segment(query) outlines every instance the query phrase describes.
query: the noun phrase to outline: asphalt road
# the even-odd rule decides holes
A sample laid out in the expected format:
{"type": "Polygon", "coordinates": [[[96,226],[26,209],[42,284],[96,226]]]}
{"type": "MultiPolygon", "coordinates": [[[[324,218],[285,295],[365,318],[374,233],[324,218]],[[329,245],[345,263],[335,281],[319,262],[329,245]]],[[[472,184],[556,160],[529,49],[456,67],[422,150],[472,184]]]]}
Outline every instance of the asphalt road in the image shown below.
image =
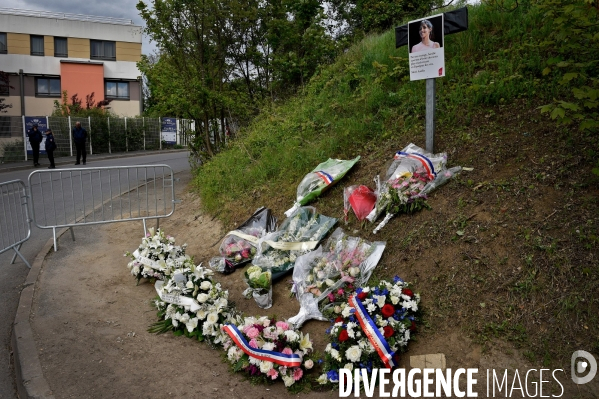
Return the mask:
{"type": "MultiPolygon", "coordinates": [[[[136,183],[153,178],[153,171],[149,175],[139,174],[126,176],[122,174],[100,173],[96,176],[93,172],[72,175],[68,172],[55,173],[36,176],[32,179],[33,195],[37,197],[43,193],[50,193],[49,189],[56,194],[53,201],[50,196],[43,195],[43,201],[38,201],[35,211],[38,218],[43,221],[42,214],[46,214],[57,220],[67,220],[87,214],[103,200],[110,198],[109,193],[113,196],[117,193],[127,191],[136,183]],[[80,197],[71,194],[79,188],[80,197]],[[77,181],[74,189],[69,182],[73,180],[77,181]]],[[[10,341],[12,326],[18,304],[20,292],[29,270],[18,256],[14,264],[9,264],[15,252],[11,250],[0,255],[0,341],[0,399],[17,399],[10,341]]],[[[88,159],[87,168],[104,167],[166,164],[170,166],[174,173],[190,170],[186,152],[165,152],[126,158],[111,158],[100,160],[88,159]]],[[[31,238],[22,245],[21,252],[27,260],[31,263],[41,248],[52,235],[52,229],[41,229],[32,224],[31,238]]],[[[19,179],[27,183],[28,177],[35,169],[30,169],[4,172],[0,168],[0,182],[19,179]]],[[[131,202],[115,202],[115,209],[121,212],[131,206],[131,202]]],[[[57,166],[56,171],[76,166],[57,166]]],[[[77,236],[77,227],[73,231],[77,236]]],[[[98,214],[98,221],[103,217],[98,214]]],[[[136,197],[131,196],[133,202],[136,197]]],[[[134,206],[141,206],[134,202],[134,206]]],[[[138,221],[129,223],[142,223],[138,221]]],[[[104,218],[109,218],[107,214],[104,218]]]]}

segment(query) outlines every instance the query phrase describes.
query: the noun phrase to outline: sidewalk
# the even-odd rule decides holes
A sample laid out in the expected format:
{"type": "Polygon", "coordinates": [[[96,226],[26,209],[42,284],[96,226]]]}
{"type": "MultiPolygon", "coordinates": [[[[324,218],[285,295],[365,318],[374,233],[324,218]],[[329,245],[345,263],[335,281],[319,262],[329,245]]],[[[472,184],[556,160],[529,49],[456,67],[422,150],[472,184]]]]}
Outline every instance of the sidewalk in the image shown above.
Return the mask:
{"type": "MultiPolygon", "coordinates": [[[[40,252],[28,278],[15,323],[15,361],[19,370],[20,398],[98,398],[121,397],[158,398],[172,397],[241,398],[292,397],[281,382],[271,385],[250,385],[242,373],[230,374],[227,364],[222,362],[223,351],[211,349],[209,345],[171,334],[154,335],[145,331],[157,318],[151,303],[156,294],[153,285],[144,280],[139,286],[126,268],[128,261],[122,254],[138,246],[143,230],[140,222],[77,227],[75,231],[76,242],[67,233],[60,238],[59,252],[53,252],[50,245],[40,252]]],[[[174,215],[161,221],[160,227],[176,236],[177,244],[189,243],[188,252],[199,262],[209,260],[218,249],[205,244],[215,242],[225,233],[221,225],[199,210],[199,199],[186,188],[192,174],[183,173],[176,187],[177,195],[182,201],[174,215]]],[[[243,281],[239,272],[222,278],[239,309],[250,314],[262,314],[253,302],[241,298],[243,281]]],[[[288,287],[282,283],[274,295],[277,301],[272,310],[285,318],[297,313],[297,302],[287,301],[288,287]]],[[[307,399],[321,399],[330,396],[329,392],[312,392],[301,397],[307,399]]],[[[324,324],[320,323],[307,327],[311,337],[323,331],[324,324]]]]}
{"type": "MultiPolygon", "coordinates": [[[[142,156],[163,153],[188,152],[188,149],[168,149],[170,150],[146,151],[140,151],[122,152],[111,154],[104,153],[100,154],[87,155],[87,164],[92,163],[95,161],[142,156]]],[[[46,169],[49,165],[49,161],[45,155],[40,155],[40,162],[41,166],[34,168],[32,159],[24,161],[4,163],[0,163],[0,173],[22,170],[32,169],[46,169]]],[[[74,166],[76,160],[75,156],[55,158],[55,164],[58,169],[61,166],[74,166]]]]}

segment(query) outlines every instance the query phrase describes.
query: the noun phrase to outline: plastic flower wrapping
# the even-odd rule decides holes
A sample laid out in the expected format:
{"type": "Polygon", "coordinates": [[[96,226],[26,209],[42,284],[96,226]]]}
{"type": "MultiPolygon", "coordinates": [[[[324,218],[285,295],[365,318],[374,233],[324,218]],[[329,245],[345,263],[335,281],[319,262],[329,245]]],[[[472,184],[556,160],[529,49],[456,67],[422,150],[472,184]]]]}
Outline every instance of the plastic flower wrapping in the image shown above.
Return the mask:
{"type": "Polygon", "coordinates": [[[285,214],[288,218],[300,207],[307,204],[315,198],[321,195],[327,189],[341,179],[359,160],[361,156],[357,156],[356,158],[349,160],[330,159],[318,165],[312,172],[308,173],[300,183],[297,190],[296,202],[293,207],[286,211],[285,214]]]}
{"type": "Polygon", "coordinates": [[[192,260],[187,261],[184,268],[175,270],[171,276],[164,281],[157,281],[154,286],[159,297],[153,302],[158,311],[158,321],[151,326],[148,331],[154,333],[163,333],[171,330],[177,335],[183,335],[202,341],[206,341],[214,345],[223,345],[224,341],[228,339],[226,334],[220,329],[223,324],[238,322],[240,317],[228,300],[228,291],[222,289],[220,283],[215,283],[211,277],[214,272],[200,265],[195,266],[192,260]]]}
{"type": "Polygon", "coordinates": [[[300,303],[300,313],[288,320],[298,328],[307,320],[312,319],[327,320],[322,314],[318,304],[334,302],[336,298],[348,291],[342,288],[349,282],[349,287],[366,285],[374,269],[380,260],[386,245],[384,242],[370,242],[358,237],[347,236],[341,228],[337,228],[325,243],[316,250],[298,258],[293,272],[293,290],[300,303]]]}
{"type": "Polygon", "coordinates": [[[331,314],[333,320],[332,325],[327,331],[330,342],[326,347],[322,373],[317,381],[322,385],[339,383],[339,369],[343,368],[351,370],[358,368],[367,369],[369,373],[375,368],[397,368],[399,355],[406,350],[412,333],[416,331],[416,322],[418,321],[420,296],[411,290],[399,277],[395,277],[393,283],[384,280],[375,286],[356,289],[356,293],[351,295],[348,301],[336,307],[331,314]]]}
{"type": "Polygon", "coordinates": [[[304,373],[314,366],[314,361],[310,358],[313,348],[309,335],[294,329],[287,323],[263,316],[259,318],[253,317],[245,317],[241,323],[223,326],[230,339],[225,342],[225,348],[228,360],[233,370],[246,372],[253,381],[270,382],[281,379],[287,388],[292,391],[301,390],[301,386],[305,381],[304,373]]]}
{"type": "Polygon", "coordinates": [[[183,267],[181,266],[190,260],[189,256],[185,255],[187,244],[180,246],[175,246],[175,238],[169,235],[165,235],[163,231],[159,229],[155,231],[154,228],[150,228],[137,250],[132,253],[128,252],[124,254],[132,259],[127,266],[131,273],[136,279],[138,284],[142,278],[163,280],[171,274],[175,269],[183,267]]]}
{"type": "Polygon", "coordinates": [[[344,219],[346,224],[348,223],[350,207],[353,210],[355,215],[359,221],[363,221],[374,208],[377,198],[375,192],[368,187],[363,185],[358,186],[354,185],[344,188],[344,219]]]}
{"type": "Polygon", "coordinates": [[[272,306],[272,275],[270,270],[264,270],[258,266],[250,266],[244,273],[244,277],[248,288],[242,294],[248,299],[253,297],[260,308],[267,309],[272,306]]]}
{"type": "Polygon", "coordinates": [[[217,271],[226,274],[232,273],[236,269],[242,267],[251,261],[256,253],[256,247],[258,240],[266,234],[276,230],[277,219],[272,214],[270,209],[262,207],[255,211],[252,216],[235,230],[227,234],[220,246],[220,256],[212,258],[209,262],[210,267],[217,271]]]}
{"type": "Polygon", "coordinates": [[[447,157],[446,153],[432,154],[413,144],[410,144],[402,150],[396,153],[393,160],[384,174],[376,177],[375,181],[377,185],[377,200],[374,208],[366,218],[373,223],[382,213],[386,212],[385,218],[374,230],[375,235],[397,213],[411,213],[428,206],[426,202],[427,194],[446,182],[453,176],[461,171],[461,167],[446,169],[447,157]]]}
{"type": "Polygon", "coordinates": [[[315,249],[319,242],[336,223],[337,219],[318,214],[314,207],[299,207],[294,214],[284,220],[279,230],[263,237],[258,243],[258,251],[251,264],[271,271],[273,281],[281,277],[288,271],[293,268],[297,257],[315,249]]]}

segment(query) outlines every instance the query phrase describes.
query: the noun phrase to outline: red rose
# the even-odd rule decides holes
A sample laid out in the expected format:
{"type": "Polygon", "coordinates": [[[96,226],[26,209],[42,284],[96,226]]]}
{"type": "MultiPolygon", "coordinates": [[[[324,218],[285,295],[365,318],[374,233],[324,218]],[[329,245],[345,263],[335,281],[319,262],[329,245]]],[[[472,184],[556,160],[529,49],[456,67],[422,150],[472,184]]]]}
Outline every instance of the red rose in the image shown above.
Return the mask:
{"type": "Polygon", "coordinates": [[[361,293],[357,294],[357,298],[362,301],[367,297],[367,293],[363,292],[359,292],[361,293]]]}
{"type": "Polygon", "coordinates": [[[415,321],[411,321],[410,331],[416,331],[416,325],[415,321]]]}
{"type": "Polygon", "coordinates": [[[339,316],[335,319],[335,323],[342,322],[343,322],[343,318],[342,316],[339,316]]]}
{"type": "Polygon", "coordinates": [[[348,330],[342,330],[338,338],[340,342],[344,342],[348,340],[349,338],[347,331],[348,330]]]}
{"type": "Polygon", "coordinates": [[[413,291],[407,288],[402,290],[402,293],[409,296],[409,297],[413,297],[413,291]]]}
{"type": "Polygon", "coordinates": [[[386,318],[392,317],[395,312],[395,308],[390,304],[386,304],[382,307],[381,311],[382,315],[386,318]]]}
{"type": "Polygon", "coordinates": [[[387,338],[391,337],[394,333],[394,332],[393,328],[389,326],[385,326],[384,328],[383,326],[384,333],[384,337],[387,338]]]}

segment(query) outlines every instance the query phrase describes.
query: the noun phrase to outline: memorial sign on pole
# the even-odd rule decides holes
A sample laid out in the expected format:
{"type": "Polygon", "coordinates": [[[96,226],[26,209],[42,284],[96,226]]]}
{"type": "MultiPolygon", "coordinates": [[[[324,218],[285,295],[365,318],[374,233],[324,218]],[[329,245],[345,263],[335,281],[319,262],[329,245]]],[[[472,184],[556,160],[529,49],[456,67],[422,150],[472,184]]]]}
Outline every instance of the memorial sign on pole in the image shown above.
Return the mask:
{"type": "Polygon", "coordinates": [[[410,75],[410,81],[435,78],[446,76],[445,75],[444,38],[443,27],[443,14],[408,22],[408,32],[410,75]]]}
{"type": "Polygon", "coordinates": [[[410,81],[426,79],[426,150],[433,153],[434,147],[435,113],[436,104],[435,79],[445,76],[445,35],[468,30],[468,15],[467,6],[459,9],[446,13],[411,21],[406,25],[395,28],[396,48],[406,45],[409,46],[410,81]]]}

